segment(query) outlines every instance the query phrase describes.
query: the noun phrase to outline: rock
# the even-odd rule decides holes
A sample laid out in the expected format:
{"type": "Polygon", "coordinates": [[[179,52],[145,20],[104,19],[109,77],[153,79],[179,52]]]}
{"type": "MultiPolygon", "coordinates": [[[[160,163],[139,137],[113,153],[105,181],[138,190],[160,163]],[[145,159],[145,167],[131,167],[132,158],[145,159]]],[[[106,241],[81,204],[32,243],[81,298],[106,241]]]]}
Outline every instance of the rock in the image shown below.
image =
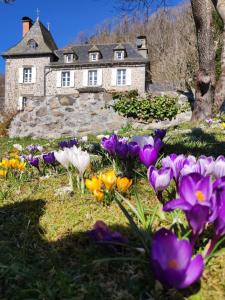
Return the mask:
{"type": "Polygon", "coordinates": [[[47,107],[45,106],[43,106],[39,108],[36,113],[36,116],[41,117],[48,115],[47,114],[47,107]]]}
{"type": "Polygon", "coordinates": [[[52,113],[53,116],[58,117],[63,117],[64,115],[65,114],[59,111],[54,110],[52,113]]]}
{"type": "Polygon", "coordinates": [[[68,112],[73,112],[75,110],[72,108],[65,108],[65,111],[68,112]]]}
{"type": "Polygon", "coordinates": [[[76,90],[73,95],[73,97],[78,98],[80,94],[78,90],[76,90]]]}
{"type": "Polygon", "coordinates": [[[60,107],[61,106],[57,98],[54,98],[50,100],[49,103],[51,109],[56,109],[60,107]]]}
{"type": "Polygon", "coordinates": [[[72,99],[74,98],[67,96],[62,97],[60,100],[59,99],[61,105],[65,106],[69,106],[74,104],[75,100],[76,99],[72,99]]]}

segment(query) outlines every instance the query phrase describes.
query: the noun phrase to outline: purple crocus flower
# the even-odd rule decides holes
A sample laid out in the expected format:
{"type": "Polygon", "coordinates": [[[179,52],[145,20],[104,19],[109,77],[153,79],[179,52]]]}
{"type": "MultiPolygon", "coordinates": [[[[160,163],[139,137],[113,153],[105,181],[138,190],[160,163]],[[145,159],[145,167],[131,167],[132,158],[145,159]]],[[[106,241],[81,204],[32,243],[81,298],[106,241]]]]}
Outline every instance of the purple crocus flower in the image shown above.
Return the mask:
{"type": "Polygon", "coordinates": [[[214,248],[219,239],[224,235],[225,235],[225,177],[224,177],[217,179],[217,180],[214,184],[214,188],[216,200],[216,204],[217,214],[214,223],[214,236],[211,242],[210,246],[208,250],[207,255],[209,255],[214,248]]]}
{"type": "Polygon", "coordinates": [[[207,222],[213,221],[216,216],[215,214],[216,210],[215,202],[215,198],[213,194],[213,184],[210,176],[205,177],[197,173],[192,173],[182,177],[180,181],[179,190],[180,195],[179,199],[175,199],[170,201],[165,204],[163,210],[166,211],[171,211],[178,208],[184,210],[189,224],[192,229],[193,235],[193,245],[198,235],[202,232],[207,222]]]}
{"type": "Polygon", "coordinates": [[[157,193],[164,190],[169,186],[170,182],[173,177],[173,172],[171,168],[162,168],[158,170],[153,166],[149,166],[151,167],[149,168],[147,174],[149,182],[154,189],[156,193],[157,193]]]}
{"type": "Polygon", "coordinates": [[[224,176],[225,176],[225,160],[224,156],[219,156],[216,160],[214,164],[213,170],[213,174],[214,174],[216,178],[220,178],[224,176]]]}
{"type": "Polygon", "coordinates": [[[125,237],[124,238],[120,232],[114,232],[110,231],[107,225],[102,221],[97,221],[94,225],[92,230],[90,232],[89,230],[89,235],[95,242],[105,244],[103,243],[108,244],[112,243],[124,244],[128,242],[128,241],[125,237]]]}
{"type": "Polygon", "coordinates": [[[154,136],[160,138],[162,141],[165,136],[167,131],[164,129],[155,129],[154,132],[154,136]]]}
{"type": "Polygon", "coordinates": [[[154,234],[152,241],[151,256],[151,263],[155,277],[164,285],[167,287],[180,289],[181,288],[185,288],[191,285],[199,280],[203,272],[204,264],[202,256],[200,254],[192,258],[192,247],[189,241],[185,240],[179,240],[174,233],[164,228],[162,228],[154,234]]]}
{"type": "Polygon", "coordinates": [[[30,165],[36,167],[39,171],[39,158],[37,157],[30,157],[28,160],[28,161],[30,165]]]}
{"type": "Polygon", "coordinates": [[[43,149],[43,147],[41,145],[37,144],[32,144],[30,145],[29,145],[26,147],[29,152],[32,153],[37,152],[35,151],[40,151],[40,153],[43,149]]]}
{"type": "Polygon", "coordinates": [[[51,153],[43,154],[43,159],[46,164],[50,164],[53,165],[56,161],[55,157],[54,152],[49,152],[51,153]]]}
{"type": "Polygon", "coordinates": [[[156,137],[154,139],[154,148],[159,152],[163,146],[164,144],[160,138],[156,137]]]}
{"type": "Polygon", "coordinates": [[[78,145],[78,141],[76,139],[73,139],[66,141],[67,140],[59,142],[59,146],[61,149],[68,148],[73,148],[71,147],[76,146],[78,145]]]}
{"type": "Polygon", "coordinates": [[[103,137],[101,143],[102,147],[111,155],[113,156],[115,155],[116,147],[116,146],[118,142],[118,136],[114,134],[109,137],[110,138],[103,137]]]}
{"type": "Polygon", "coordinates": [[[117,142],[115,149],[115,153],[119,158],[124,159],[126,158],[128,154],[128,149],[129,151],[127,143],[121,142],[117,142]]]}
{"type": "Polygon", "coordinates": [[[152,165],[157,161],[158,153],[156,149],[152,146],[151,145],[147,145],[143,147],[145,148],[140,149],[139,154],[139,158],[142,164],[143,164],[148,168],[152,165]]]}
{"type": "Polygon", "coordinates": [[[184,166],[190,164],[189,160],[183,155],[180,155],[172,154],[162,159],[162,165],[164,168],[168,167],[172,169],[173,171],[173,175],[175,180],[177,181],[180,175],[180,171],[182,170],[184,166]]]}
{"type": "MultiPolygon", "coordinates": [[[[198,160],[194,162],[187,164],[186,163],[180,173],[183,176],[192,173],[198,173],[204,176],[210,175],[213,173],[214,163],[214,158],[212,157],[200,156],[198,160]]],[[[191,161],[188,158],[189,162],[191,161]]]]}
{"type": "Polygon", "coordinates": [[[140,149],[139,145],[135,142],[130,142],[127,144],[128,148],[128,153],[129,157],[133,158],[138,156],[139,154],[140,149]]]}

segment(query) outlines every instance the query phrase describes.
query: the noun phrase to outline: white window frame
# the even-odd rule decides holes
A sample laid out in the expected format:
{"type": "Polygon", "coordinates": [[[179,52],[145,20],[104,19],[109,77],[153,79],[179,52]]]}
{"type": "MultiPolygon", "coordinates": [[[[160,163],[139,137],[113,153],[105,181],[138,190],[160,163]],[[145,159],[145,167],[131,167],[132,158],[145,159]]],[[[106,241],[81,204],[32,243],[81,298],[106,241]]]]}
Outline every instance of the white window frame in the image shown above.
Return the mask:
{"type": "Polygon", "coordinates": [[[24,110],[27,103],[27,97],[23,96],[20,96],[18,100],[17,110],[19,111],[23,111],[24,110]]]}
{"type": "Polygon", "coordinates": [[[119,86],[123,86],[127,85],[127,69],[123,68],[125,69],[117,69],[116,74],[116,85],[119,86]]]}
{"type": "Polygon", "coordinates": [[[62,71],[61,74],[61,86],[64,87],[70,87],[71,85],[71,72],[69,71],[62,71]]]}
{"type": "Polygon", "coordinates": [[[115,59],[118,60],[124,60],[124,55],[125,57],[124,52],[123,50],[119,51],[115,51],[115,59]]]}
{"type": "Polygon", "coordinates": [[[88,86],[98,86],[98,70],[96,69],[94,70],[88,70],[88,86]]]}
{"type": "Polygon", "coordinates": [[[24,67],[23,70],[23,83],[32,83],[32,67],[24,67]]]}
{"type": "Polygon", "coordinates": [[[67,63],[72,63],[74,60],[74,54],[70,53],[71,54],[66,54],[64,57],[64,61],[67,63]]]}
{"type": "Polygon", "coordinates": [[[96,52],[92,52],[94,53],[90,53],[90,60],[93,61],[98,61],[98,53],[96,52]]]}

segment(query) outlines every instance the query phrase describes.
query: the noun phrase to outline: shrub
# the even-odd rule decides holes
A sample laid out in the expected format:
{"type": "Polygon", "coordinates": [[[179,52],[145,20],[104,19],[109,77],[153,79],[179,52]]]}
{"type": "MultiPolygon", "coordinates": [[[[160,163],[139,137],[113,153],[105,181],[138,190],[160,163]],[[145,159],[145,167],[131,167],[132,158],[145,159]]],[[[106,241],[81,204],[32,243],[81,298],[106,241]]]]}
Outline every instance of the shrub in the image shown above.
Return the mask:
{"type": "Polygon", "coordinates": [[[112,93],[113,99],[131,98],[134,98],[139,96],[138,93],[138,91],[136,90],[129,90],[131,91],[121,92],[114,92],[112,93]]]}
{"type": "Polygon", "coordinates": [[[14,112],[7,112],[6,114],[6,112],[2,114],[3,118],[3,120],[4,121],[0,122],[0,136],[7,136],[8,134],[8,129],[10,126],[11,122],[15,116],[17,114],[14,112]]]}
{"type": "Polygon", "coordinates": [[[147,121],[149,121],[153,119],[158,120],[164,120],[168,119],[170,120],[178,114],[179,108],[176,97],[162,96],[148,97],[150,98],[140,99],[136,97],[131,99],[123,96],[113,105],[114,110],[126,117],[131,117],[147,121]]]}

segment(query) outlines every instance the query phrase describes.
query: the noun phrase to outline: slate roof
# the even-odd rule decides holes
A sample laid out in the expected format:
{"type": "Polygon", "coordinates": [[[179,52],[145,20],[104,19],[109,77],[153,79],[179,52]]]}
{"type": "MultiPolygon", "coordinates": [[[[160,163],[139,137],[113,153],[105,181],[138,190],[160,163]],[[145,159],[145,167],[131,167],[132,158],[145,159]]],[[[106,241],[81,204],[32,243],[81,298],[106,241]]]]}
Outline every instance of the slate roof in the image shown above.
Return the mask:
{"type": "Polygon", "coordinates": [[[101,58],[97,61],[89,61],[89,53],[92,45],[88,44],[80,45],[75,45],[68,47],[56,50],[55,53],[59,60],[49,63],[52,65],[59,66],[66,65],[64,66],[75,65],[79,66],[86,65],[91,65],[114,64],[128,64],[130,63],[145,64],[149,62],[149,60],[143,57],[134,46],[130,43],[124,43],[123,48],[126,52],[126,57],[122,60],[118,61],[114,59],[114,51],[117,47],[121,48],[121,44],[96,44],[95,47],[99,50],[101,54],[101,58]],[[71,63],[65,63],[63,55],[69,53],[75,53],[78,59],[71,63]]]}
{"type": "Polygon", "coordinates": [[[49,30],[38,20],[36,20],[36,21],[32,26],[29,31],[20,42],[6,51],[1,55],[6,56],[11,56],[30,55],[51,54],[55,53],[54,52],[57,48],[57,46],[49,30]],[[35,49],[30,48],[28,44],[28,41],[34,39],[38,45],[39,46],[35,49]]]}

